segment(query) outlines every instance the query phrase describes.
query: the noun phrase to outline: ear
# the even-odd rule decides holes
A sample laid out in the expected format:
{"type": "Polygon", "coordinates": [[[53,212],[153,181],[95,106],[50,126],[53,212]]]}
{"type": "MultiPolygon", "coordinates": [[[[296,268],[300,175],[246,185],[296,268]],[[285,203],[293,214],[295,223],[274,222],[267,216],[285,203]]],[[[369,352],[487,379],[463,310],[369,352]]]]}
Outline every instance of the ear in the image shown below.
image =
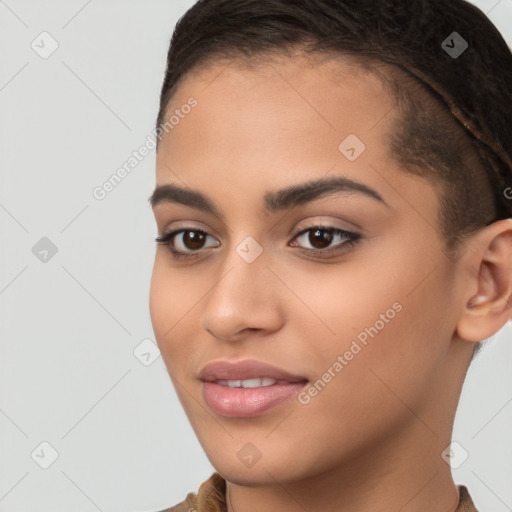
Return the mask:
{"type": "Polygon", "coordinates": [[[456,327],[456,332],[461,339],[476,342],[489,338],[501,329],[512,316],[512,218],[495,222],[484,228],[472,237],[460,262],[463,274],[464,305],[456,327]]]}

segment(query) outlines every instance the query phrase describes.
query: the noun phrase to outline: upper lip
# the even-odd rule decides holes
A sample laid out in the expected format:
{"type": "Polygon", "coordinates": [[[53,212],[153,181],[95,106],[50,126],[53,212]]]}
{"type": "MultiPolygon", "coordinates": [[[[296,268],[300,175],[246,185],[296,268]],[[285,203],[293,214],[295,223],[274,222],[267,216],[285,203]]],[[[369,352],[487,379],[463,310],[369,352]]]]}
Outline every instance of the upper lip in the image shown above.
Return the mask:
{"type": "Polygon", "coordinates": [[[247,359],[245,360],[236,362],[225,360],[214,361],[207,364],[201,369],[198,376],[200,380],[212,382],[219,380],[242,380],[246,379],[270,377],[278,381],[281,380],[291,382],[298,382],[307,381],[307,378],[298,375],[294,375],[282,369],[257,360],[247,359]]]}

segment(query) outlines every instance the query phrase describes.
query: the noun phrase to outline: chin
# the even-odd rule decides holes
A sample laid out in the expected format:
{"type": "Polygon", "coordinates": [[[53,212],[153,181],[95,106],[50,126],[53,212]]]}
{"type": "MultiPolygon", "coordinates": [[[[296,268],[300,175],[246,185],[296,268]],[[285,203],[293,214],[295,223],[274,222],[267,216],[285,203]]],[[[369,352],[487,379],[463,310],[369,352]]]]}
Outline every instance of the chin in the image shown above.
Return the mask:
{"type": "MultiPolygon", "coordinates": [[[[274,485],[278,482],[284,484],[300,480],[308,476],[302,472],[302,467],[298,465],[296,460],[290,459],[285,460],[284,456],[280,457],[274,453],[270,456],[259,459],[254,465],[247,467],[237,457],[226,459],[225,453],[218,457],[211,457],[207,454],[211,464],[220,475],[227,480],[237,485],[241,485],[250,487],[255,486],[274,485]]],[[[312,467],[310,471],[314,471],[312,467]]]]}

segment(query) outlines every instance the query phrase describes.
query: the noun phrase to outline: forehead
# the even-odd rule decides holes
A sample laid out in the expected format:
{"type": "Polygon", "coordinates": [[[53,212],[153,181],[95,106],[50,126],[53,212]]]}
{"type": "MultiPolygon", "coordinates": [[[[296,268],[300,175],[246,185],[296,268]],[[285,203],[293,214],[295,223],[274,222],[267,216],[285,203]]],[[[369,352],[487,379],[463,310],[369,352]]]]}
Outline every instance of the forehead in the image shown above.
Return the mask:
{"type": "Polygon", "coordinates": [[[251,94],[263,96],[270,92],[269,100],[279,97],[290,105],[299,100],[317,109],[317,115],[322,109],[322,97],[327,104],[344,96],[346,101],[350,96],[353,102],[359,97],[372,104],[385,103],[391,106],[394,102],[383,85],[389,75],[391,68],[384,63],[368,59],[358,59],[351,55],[338,55],[317,53],[310,55],[299,53],[289,57],[268,53],[246,59],[238,58],[212,58],[189,70],[182,78],[169,104],[169,111],[178,108],[191,93],[220,102],[222,96],[232,96],[232,100],[239,99],[249,102],[251,94]]]}
{"type": "Polygon", "coordinates": [[[185,77],[175,94],[164,118],[174,114],[177,122],[169,132],[163,135],[157,154],[156,185],[173,184],[198,191],[212,199],[228,219],[264,218],[265,199],[268,195],[295,185],[331,177],[343,177],[366,185],[377,192],[390,206],[414,219],[430,218],[434,226],[439,204],[436,191],[428,181],[405,172],[390,153],[386,137],[391,131],[397,115],[396,102],[377,76],[353,64],[331,59],[312,64],[310,59],[293,58],[242,66],[238,61],[219,62],[196,70],[185,77]],[[343,148],[356,150],[355,158],[349,158],[343,148]],[[182,108],[192,97],[196,103],[194,108],[182,108]],[[416,212],[411,216],[411,204],[415,205],[416,212]]]}
{"type": "MultiPolygon", "coordinates": [[[[353,59],[298,57],[290,58],[282,57],[256,61],[224,60],[212,62],[194,69],[185,76],[171,100],[164,120],[177,112],[192,97],[197,100],[197,106],[162,139],[160,155],[176,159],[188,149],[196,148],[193,155],[188,152],[187,158],[199,159],[207,153],[219,155],[229,152],[234,157],[243,153],[258,151],[262,157],[276,150],[282,155],[286,146],[293,149],[297,159],[302,158],[300,153],[318,153],[337,155],[339,143],[351,133],[373,146],[382,145],[383,130],[392,118],[395,103],[383,86],[381,79],[354,63],[353,59]]],[[[284,151],[289,157],[293,157],[290,151],[284,151]]]]}

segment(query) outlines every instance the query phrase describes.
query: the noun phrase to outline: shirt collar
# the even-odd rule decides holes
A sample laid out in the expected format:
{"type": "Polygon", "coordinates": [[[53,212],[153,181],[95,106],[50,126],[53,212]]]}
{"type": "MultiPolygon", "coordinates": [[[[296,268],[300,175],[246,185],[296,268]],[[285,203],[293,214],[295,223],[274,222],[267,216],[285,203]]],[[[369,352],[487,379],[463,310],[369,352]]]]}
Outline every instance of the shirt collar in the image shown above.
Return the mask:
{"type": "MultiPolygon", "coordinates": [[[[226,481],[219,473],[215,472],[206,481],[201,484],[197,494],[190,493],[187,497],[188,504],[198,512],[227,512],[226,497],[226,481]]],[[[478,512],[474,504],[467,488],[463,485],[459,485],[459,503],[455,512],[478,512]]]]}

